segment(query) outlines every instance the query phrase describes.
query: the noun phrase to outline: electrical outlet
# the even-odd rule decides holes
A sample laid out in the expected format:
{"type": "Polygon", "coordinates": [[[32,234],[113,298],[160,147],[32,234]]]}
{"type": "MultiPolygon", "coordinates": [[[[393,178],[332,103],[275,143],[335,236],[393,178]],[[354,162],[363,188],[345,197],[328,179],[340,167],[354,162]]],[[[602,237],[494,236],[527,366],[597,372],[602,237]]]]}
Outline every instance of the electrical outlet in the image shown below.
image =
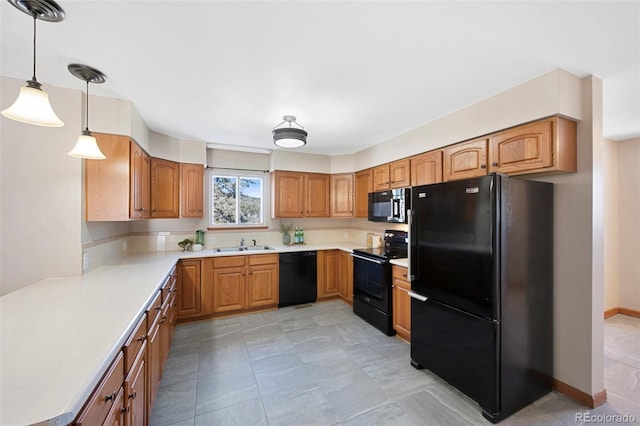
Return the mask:
{"type": "Polygon", "coordinates": [[[170,232],[162,231],[160,233],[159,231],[157,235],[160,236],[169,236],[170,234],[170,232]]]}
{"type": "Polygon", "coordinates": [[[124,241],[122,243],[122,253],[126,253],[127,249],[127,243],[128,242],[124,241]]]}
{"type": "Polygon", "coordinates": [[[89,269],[89,255],[88,253],[84,253],[83,256],[83,270],[85,270],[85,271],[89,269]]]}
{"type": "Polygon", "coordinates": [[[157,245],[156,249],[159,251],[161,251],[165,250],[166,237],[164,236],[157,236],[157,245]]]}
{"type": "Polygon", "coordinates": [[[343,239],[346,241],[350,240],[349,239],[349,234],[348,232],[344,232],[343,235],[343,239]]]}

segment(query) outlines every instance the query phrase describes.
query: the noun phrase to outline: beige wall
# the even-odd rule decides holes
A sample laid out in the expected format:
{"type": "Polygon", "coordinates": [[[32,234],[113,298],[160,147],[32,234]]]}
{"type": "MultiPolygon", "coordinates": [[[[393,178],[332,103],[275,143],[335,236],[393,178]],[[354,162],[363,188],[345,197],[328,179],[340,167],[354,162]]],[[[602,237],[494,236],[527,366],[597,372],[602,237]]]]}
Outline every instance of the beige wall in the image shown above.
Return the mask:
{"type": "Polygon", "coordinates": [[[604,195],[605,215],[605,238],[604,242],[605,256],[604,309],[606,311],[620,306],[619,291],[619,220],[619,176],[622,172],[619,168],[618,162],[619,154],[619,142],[611,141],[605,141],[604,157],[605,165],[605,175],[604,179],[605,187],[604,195]]]}
{"type": "MultiPolygon", "coordinates": [[[[0,294],[5,294],[45,278],[76,275],[81,275],[81,169],[82,161],[68,156],[82,130],[82,97],[80,91],[56,88],[45,84],[43,88],[49,95],[52,106],[65,125],[59,128],[50,128],[24,124],[1,117],[0,128],[0,188],[1,200],[0,207],[1,251],[0,294]]],[[[0,81],[0,103],[2,110],[14,102],[21,86],[25,85],[24,80],[2,77],[0,81]]]]}
{"type": "Polygon", "coordinates": [[[619,189],[619,307],[640,311],[640,138],[618,142],[619,189]]]}

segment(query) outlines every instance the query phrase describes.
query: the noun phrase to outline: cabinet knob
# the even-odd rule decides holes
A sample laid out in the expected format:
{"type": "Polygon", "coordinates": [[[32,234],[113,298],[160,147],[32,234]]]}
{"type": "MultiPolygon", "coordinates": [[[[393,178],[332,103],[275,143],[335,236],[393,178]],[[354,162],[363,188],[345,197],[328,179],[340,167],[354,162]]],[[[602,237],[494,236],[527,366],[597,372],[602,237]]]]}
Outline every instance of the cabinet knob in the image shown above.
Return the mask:
{"type": "Polygon", "coordinates": [[[140,342],[145,340],[147,336],[145,335],[143,335],[139,337],[136,339],[139,343],[140,342]]]}
{"type": "Polygon", "coordinates": [[[483,169],[487,168],[486,167],[486,164],[482,164],[480,167],[483,169]]]}
{"type": "Polygon", "coordinates": [[[137,395],[137,391],[134,390],[130,395],[129,393],[129,399],[135,399],[137,395]]]}
{"type": "Polygon", "coordinates": [[[104,396],[105,402],[112,400],[110,401],[114,401],[117,394],[115,391],[108,395],[104,396]]]}
{"type": "Polygon", "coordinates": [[[499,165],[498,164],[497,162],[493,162],[492,165],[493,166],[495,167],[499,165]]]}

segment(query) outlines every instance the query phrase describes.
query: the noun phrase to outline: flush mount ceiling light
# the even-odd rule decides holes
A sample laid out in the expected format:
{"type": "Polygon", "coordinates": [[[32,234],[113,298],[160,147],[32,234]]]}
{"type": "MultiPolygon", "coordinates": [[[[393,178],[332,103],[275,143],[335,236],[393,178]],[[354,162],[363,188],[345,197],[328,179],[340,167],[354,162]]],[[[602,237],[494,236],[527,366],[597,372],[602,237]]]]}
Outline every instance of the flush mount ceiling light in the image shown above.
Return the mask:
{"type": "Polygon", "coordinates": [[[78,78],[86,82],[86,100],[85,104],[86,108],[86,126],[73,149],[67,154],[71,157],[98,160],[107,159],[100,150],[95,139],[89,130],[89,83],[100,84],[106,82],[106,76],[100,71],[87,65],[79,64],[69,64],[68,67],[69,72],[78,78]]]}
{"type": "Polygon", "coordinates": [[[50,22],[61,22],[65,16],[64,10],[58,4],[51,0],[7,0],[14,6],[23,12],[33,17],[34,21],[33,28],[33,74],[32,79],[27,81],[27,86],[21,88],[17,100],[8,108],[1,112],[3,116],[13,120],[25,123],[48,127],[60,127],[64,124],[53,110],[49,102],[48,94],[42,90],[41,85],[36,78],[36,23],[38,19],[50,22]]]}
{"type": "Polygon", "coordinates": [[[307,136],[308,134],[300,124],[296,122],[296,117],[291,115],[285,115],[283,118],[283,122],[274,127],[273,132],[272,130],[274,144],[284,148],[297,148],[305,145],[307,136]],[[300,127],[298,128],[292,127],[292,123],[300,127]],[[288,126],[279,127],[288,122],[288,126]]]}

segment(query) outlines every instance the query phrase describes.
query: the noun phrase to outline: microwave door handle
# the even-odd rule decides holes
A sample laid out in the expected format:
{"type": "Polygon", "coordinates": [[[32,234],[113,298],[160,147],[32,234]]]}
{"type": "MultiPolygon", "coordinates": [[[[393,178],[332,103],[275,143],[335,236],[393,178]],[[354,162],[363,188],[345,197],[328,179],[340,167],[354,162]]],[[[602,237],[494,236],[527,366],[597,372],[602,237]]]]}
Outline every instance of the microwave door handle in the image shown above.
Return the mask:
{"type": "Polygon", "coordinates": [[[400,213],[400,200],[398,199],[393,199],[392,202],[392,217],[397,218],[399,217],[400,213]]]}

